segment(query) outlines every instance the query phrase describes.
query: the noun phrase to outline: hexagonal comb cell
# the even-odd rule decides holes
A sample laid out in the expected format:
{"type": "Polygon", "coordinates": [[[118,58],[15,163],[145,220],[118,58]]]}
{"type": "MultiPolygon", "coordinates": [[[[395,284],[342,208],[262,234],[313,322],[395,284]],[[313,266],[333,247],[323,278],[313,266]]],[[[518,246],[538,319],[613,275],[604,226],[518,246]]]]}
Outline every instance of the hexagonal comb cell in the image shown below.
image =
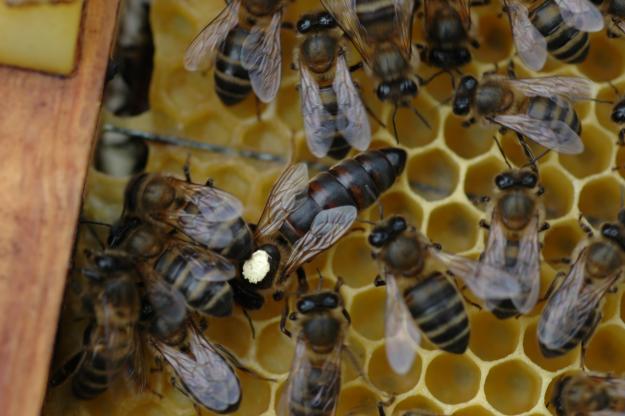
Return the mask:
{"type": "Polygon", "coordinates": [[[450,195],[455,189],[457,185],[459,173],[456,163],[444,152],[438,149],[423,153],[410,159],[407,170],[409,185],[414,192],[427,200],[433,201],[442,199],[450,195]]]}
{"type": "Polygon", "coordinates": [[[559,357],[547,358],[544,356],[540,350],[537,337],[537,323],[533,321],[526,329],[523,338],[523,349],[527,357],[533,362],[542,368],[549,371],[556,371],[567,367],[575,363],[579,355],[578,350],[573,350],[559,357]]]}
{"type": "Polygon", "coordinates": [[[572,207],[574,196],[574,189],[569,179],[562,173],[560,168],[550,165],[543,168],[540,173],[540,182],[545,191],[542,197],[546,212],[546,219],[552,219],[559,218],[567,214],[572,207]]]}
{"type": "Polygon", "coordinates": [[[625,330],[620,326],[611,324],[609,325],[601,326],[595,333],[590,340],[588,344],[585,359],[585,364],[590,370],[600,372],[609,372],[613,374],[622,374],[625,370],[625,358],[621,352],[625,347],[625,330]]]}
{"type": "Polygon", "coordinates": [[[505,357],[513,352],[517,347],[519,341],[520,329],[519,322],[513,319],[501,320],[494,317],[490,311],[482,311],[471,315],[471,333],[469,347],[478,357],[486,361],[496,360],[505,357]]]}
{"type": "Polygon", "coordinates": [[[582,130],[582,140],[584,144],[584,151],[577,155],[568,155],[560,154],[558,155],[561,165],[577,178],[583,178],[600,172],[610,167],[610,163],[612,155],[612,150],[614,138],[609,134],[603,130],[590,125],[582,130]]]}
{"type": "Polygon", "coordinates": [[[552,264],[557,268],[562,267],[562,259],[569,258],[572,254],[578,242],[585,236],[576,221],[570,221],[554,225],[546,232],[543,245],[543,259],[552,264]]]}
{"type": "Polygon", "coordinates": [[[375,277],[378,273],[378,267],[375,261],[371,257],[371,247],[368,245],[365,234],[349,236],[340,241],[335,248],[332,263],[332,268],[334,275],[342,277],[348,286],[356,288],[372,285],[375,277]]]}
{"type": "Polygon", "coordinates": [[[419,395],[412,395],[398,403],[395,407],[393,412],[393,416],[397,416],[404,415],[404,411],[410,411],[408,410],[416,411],[420,410],[421,411],[430,412],[434,414],[442,414],[442,409],[436,404],[431,400],[423,396],[419,395]]]}
{"type": "MultiPolygon", "coordinates": [[[[399,108],[395,117],[397,132],[400,144],[408,148],[421,147],[426,145],[436,138],[439,124],[439,108],[432,103],[424,95],[420,95],[413,103],[414,107],[421,115],[425,119],[426,125],[422,119],[409,109],[405,108],[399,108]]],[[[393,114],[391,113],[386,121],[387,130],[394,136],[393,123],[393,114]]]]}
{"type": "Polygon", "coordinates": [[[288,157],[291,146],[290,139],[291,133],[282,126],[274,122],[266,122],[262,121],[251,126],[243,133],[242,140],[242,145],[247,148],[269,153],[276,154],[281,156],[288,157]]]}
{"type": "MultiPolygon", "coordinates": [[[[505,164],[500,160],[493,157],[489,157],[472,165],[467,169],[464,186],[465,193],[470,201],[478,202],[481,197],[487,196],[492,197],[494,189],[494,178],[505,169],[505,164]]],[[[484,210],[485,204],[476,205],[484,210]]]]}
{"type": "Polygon", "coordinates": [[[608,176],[593,180],[586,183],[580,192],[579,209],[584,216],[594,227],[598,227],[601,223],[609,221],[612,222],[616,220],[617,213],[621,207],[621,193],[625,193],[625,189],[621,189],[622,185],[612,176],[608,176]]]}
{"type": "Polygon", "coordinates": [[[464,408],[457,411],[452,414],[452,416],[490,416],[494,414],[480,406],[469,406],[471,407],[464,408]]]}
{"type": "Polygon", "coordinates": [[[384,391],[394,394],[400,394],[409,391],[416,385],[419,380],[421,371],[421,359],[417,356],[410,371],[404,375],[400,375],[395,373],[388,362],[386,349],[382,346],[374,351],[371,357],[367,374],[374,385],[384,391]]]}
{"type": "Polygon", "coordinates": [[[453,404],[462,403],[468,401],[476,395],[480,386],[480,368],[466,355],[454,355],[446,353],[441,353],[429,363],[426,369],[425,378],[426,384],[428,389],[433,396],[444,403],[453,404]]]}
{"type": "Polygon", "coordinates": [[[496,409],[501,412],[508,415],[521,414],[530,410],[537,404],[540,398],[541,384],[541,379],[536,371],[520,360],[513,360],[504,362],[491,368],[486,378],[484,389],[488,402],[496,409]]]}
{"type": "Polygon", "coordinates": [[[273,323],[262,329],[258,337],[256,354],[258,362],[267,372],[274,374],[284,374],[289,370],[293,354],[293,342],[280,331],[278,323],[273,323]]]}
{"type": "Polygon", "coordinates": [[[422,208],[417,202],[404,192],[392,192],[384,194],[379,200],[382,208],[374,206],[370,210],[370,220],[376,222],[380,220],[380,215],[383,214],[385,218],[394,215],[399,215],[404,217],[406,221],[417,228],[420,228],[423,217],[422,208]]]}
{"type": "Polygon", "coordinates": [[[591,47],[588,55],[584,62],[579,65],[580,70],[590,79],[598,83],[610,81],[615,79],[625,71],[625,63],[621,54],[617,46],[613,41],[609,40],[603,31],[591,35],[591,47]]]}
{"type": "Polygon", "coordinates": [[[511,36],[502,36],[510,31],[510,27],[506,24],[505,19],[501,19],[496,13],[491,12],[481,17],[477,23],[479,30],[478,38],[480,43],[480,47],[471,51],[475,59],[484,62],[500,62],[509,56],[513,48],[511,36]]]}
{"type": "Polygon", "coordinates": [[[359,333],[370,340],[378,340],[383,338],[384,334],[384,305],[386,297],[386,291],[384,287],[379,287],[362,292],[354,296],[350,311],[352,319],[352,327],[359,333]]]}
{"type": "Polygon", "coordinates": [[[428,237],[434,242],[441,244],[444,250],[455,253],[465,251],[473,247],[476,243],[478,231],[478,224],[479,218],[464,205],[457,203],[451,203],[439,207],[433,210],[429,219],[427,231],[428,237]]]}
{"type": "Polygon", "coordinates": [[[370,390],[360,386],[355,386],[343,389],[340,394],[337,410],[337,415],[346,415],[352,413],[364,416],[378,416],[377,405],[380,398],[370,390]]]}
{"type": "Polygon", "coordinates": [[[445,142],[450,149],[459,156],[466,159],[470,159],[480,155],[488,151],[494,143],[492,137],[497,128],[490,126],[483,126],[479,124],[473,125],[469,127],[462,126],[463,119],[450,114],[445,121],[444,128],[444,136],[445,142]]]}

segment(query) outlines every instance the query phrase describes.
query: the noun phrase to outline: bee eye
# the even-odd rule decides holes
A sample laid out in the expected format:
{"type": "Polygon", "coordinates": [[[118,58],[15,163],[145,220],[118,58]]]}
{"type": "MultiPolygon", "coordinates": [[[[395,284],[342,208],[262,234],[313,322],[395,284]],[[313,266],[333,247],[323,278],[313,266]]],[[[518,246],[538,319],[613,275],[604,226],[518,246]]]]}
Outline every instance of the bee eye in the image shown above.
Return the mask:
{"type": "Polygon", "coordinates": [[[524,187],[531,188],[535,187],[537,183],[538,179],[536,175],[532,173],[531,173],[524,175],[521,180],[521,183],[524,187]]]}
{"type": "Polygon", "coordinates": [[[387,232],[383,230],[375,230],[369,235],[368,239],[369,243],[374,247],[379,247],[383,246],[386,242],[388,240],[389,236],[387,232]]]}
{"type": "Polygon", "coordinates": [[[327,28],[332,28],[336,27],[336,23],[332,16],[328,13],[323,13],[319,18],[319,23],[322,27],[327,28]]]}
{"type": "Polygon", "coordinates": [[[415,83],[411,80],[403,80],[400,84],[400,92],[403,94],[416,95],[417,91],[417,87],[415,83]]]}
{"type": "Polygon", "coordinates": [[[331,309],[335,309],[338,305],[338,297],[333,293],[329,295],[324,297],[323,298],[321,304],[324,308],[331,309]]]}
{"type": "Polygon", "coordinates": [[[376,93],[378,98],[382,101],[384,101],[389,98],[391,92],[391,88],[389,84],[387,83],[381,83],[378,87],[376,93]]]}
{"type": "Polygon", "coordinates": [[[315,309],[315,305],[316,306],[314,301],[310,299],[301,299],[297,304],[297,309],[300,313],[304,314],[308,313],[314,309],[315,309]]]}
{"type": "Polygon", "coordinates": [[[297,23],[297,31],[302,34],[307,33],[310,29],[312,25],[311,20],[309,17],[305,17],[300,19],[297,23]]]}
{"type": "Polygon", "coordinates": [[[611,239],[615,239],[619,237],[619,231],[618,227],[612,224],[604,224],[602,227],[601,231],[601,235],[606,238],[611,239]]]}
{"type": "Polygon", "coordinates": [[[472,76],[464,76],[459,84],[465,89],[469,91],[474,90],[477,86],[477,79],[472,76]]]}
{"type": "Polygon", "coordinates": [[[495,181],[496,186],[500,189],[504,190],[514,186],[515,182],[511,175],[507,174],[501,174],[496,176],[495,181]]]}
{"type": "Polygon", "coordinates": [[[391,222],[391,227],[394,232],[399,233],[403,231],[407,228],[407,224],[404,218],[400,217],[394,217],[392,221],[391,222]]]}

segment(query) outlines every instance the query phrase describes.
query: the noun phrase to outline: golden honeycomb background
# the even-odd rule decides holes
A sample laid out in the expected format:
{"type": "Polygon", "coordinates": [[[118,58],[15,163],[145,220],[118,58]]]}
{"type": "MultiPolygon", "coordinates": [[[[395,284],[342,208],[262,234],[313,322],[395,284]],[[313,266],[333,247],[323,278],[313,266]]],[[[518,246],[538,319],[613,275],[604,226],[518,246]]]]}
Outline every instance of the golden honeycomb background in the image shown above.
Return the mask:
{"type": "MultiPolygon", "coordinates": [[[[539,352],[534,332],[542,304],[529,316],[501,321],[485,310],[468,305],[472,331],[469,351],[459,356],[439,351],[424,343],[412,370],[404,378],[393,374],[386,362],[383,339],[383,309],[385,290],[371,285],[377,271],[366,242],[368,226],[364,224],[306,267],[311,282],[319,268],[329,284],[339,275],[347,282],[342,291],[353,320],[347,340],[373,385],[396,395],[395,403],[387,408],[387,414],[401,414],[401,410],[419,408],[442,414],[481,416],[490,415],[550,415],[545,403],[554,376],[579,367],[579,348],[561,358],[545,359],[539,352]]],[[[153,0],[150,16],[156,49],[149,112],[137,117],[119,118],[103,113],[105,123],[183,137],[233,148],[268,152],[284,158],[283,164],[168,146],[151,145],[147,170],[180,174],[189,154],[193,179],[198,182],[213,177],[215,184],[243,200],[248,221],[256,221],[274,181],[288,159],[314,161],[306,147],[296,86],[298,74],[289,68],[295,34],[283,31],[283,82],[276,101],[261,108],[261,121],[257,120],[253,96],[233,108],[223,107],[214,93],[212,72],[187,73],[182,64],[183,51],[196,33],[224,7],[219,0],[153,0]]],[[[493,177],[506,167],[492,139],[493,129],[476,126],[466,130],[444,102],[451,94],[449,78],[444,74],[422,88],[414,104],[428,119],[433,129],[426,128],[411,112],[399,110],[398,121],[400,145],[409,152],[405,172],[381,200],[385,214],[401,213],[446,250],[475,257],[483,250],[485,234],[477,226],[486,206],[471,202],[491,193],[493,177]]],[[[546,189],[544,199],[551,228],[544,236],[542,276],[543,292],[562,265],[557,260],[570,254],[583,235],[576,220],[581,212],[594,225],[614,218],[620,206],[625,167],[625,149],[615,145],[619,127],[610,121],[610,104],[583,102],[576,106],[583,125],[584,153],[572,157],[550,153],[540,161],[541,182],[546,189]]],[[[274,415],[290,364],[294,342],[280,334],[278,327],[280,305],[270,301],[264,309],[252,313],[256,330],[255,340],[240,310],[229,318],[209,320],[208,337],[225,345],[259,374],[277,379],[274,383],[241,373],[243,400],[236,415],[274,415]]],[[[173,415],[180,416],[197,414],[189,399],[171,387],[165,373],[153,373],[149,390],[137,395],[123,378],[98,399],[83,403],[72,398],[67,385],[49,391],[43,414],[47,415],[173,415]]],[[[625,40],[610,39],[602,32],[591,35],[591,51],[585,62],[577,66],[563,65],[550,58],[542,74],[584,75],[595,82],[595,96],[606,101],[618,98],[608,82],[625,92],[625,40]]],[[[602,323],[589,345],[586,360],[589,370],[625,373],[625,303],[622,286],[616,294],[607,296],[602,323]]],[[[514,52],[506,16],[501,18],[499,1],[473,10],[473,25],[482,48],[472,51],[474,60],[461,71],[478,75],[506,64],[514,52]]],[[[120,215],[123,189],[128,178],[109,176],[92,169],[87,182],[84,217],[110,223],[120,215]]],[[[338,414],[376,414],[375,405],[380,396],[345,363],[338,414]]],[[[65,308],[58,351],[74,351],[80,346],[81,332],[76,330],[71,308],[65,308]]],[[[362,87],[364,101],[390,126],[392,109],[378,103],[371,84],[360,70],[353,75],[362,87]]],[[[285,20],[294,23],[302,12],[322,7],[317,0],[299,0],[287,6],[285,20]]],[[[518,165],[526,163],[514,136],[505,135],[502,142],[509,159],[518,165]]],[[[396,144],[391,134],[372,120],[373,148],[396,144]]],[[[415,41],[423,40],[422,23],[419,18],[414,27],[415,41]]],[[[360,218],[377,220],[379,208],[373,207],[360,218]]],[[[435,71],[422,64],[419,72],[425,79],[435,71]]],[[[515,58],[518,76],[530,75],[515,58]]]]}

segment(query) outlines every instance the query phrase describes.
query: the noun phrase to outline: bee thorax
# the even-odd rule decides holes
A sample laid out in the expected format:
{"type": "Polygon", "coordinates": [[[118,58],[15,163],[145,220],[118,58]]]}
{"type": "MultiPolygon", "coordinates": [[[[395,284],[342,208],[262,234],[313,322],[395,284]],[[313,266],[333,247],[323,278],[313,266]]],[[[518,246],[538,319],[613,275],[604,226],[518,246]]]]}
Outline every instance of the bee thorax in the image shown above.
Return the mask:
{"type": "Polygon", "coordinates": [[[264,280],[270,270],[270,256],[265,250],[256,250],[249,259],[244,262],[242,273],[244,278],[251,283],[258,283],[264,280]]]}

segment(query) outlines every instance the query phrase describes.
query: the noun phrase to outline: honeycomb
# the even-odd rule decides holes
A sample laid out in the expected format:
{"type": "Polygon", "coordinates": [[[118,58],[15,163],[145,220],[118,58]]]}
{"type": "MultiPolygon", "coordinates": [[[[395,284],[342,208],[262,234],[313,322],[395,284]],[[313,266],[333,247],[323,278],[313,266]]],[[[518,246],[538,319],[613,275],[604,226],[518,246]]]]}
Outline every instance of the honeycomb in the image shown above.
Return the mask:
{"type": "MultiPolygon", "coordinates": [[[[397,395],[387,414],[401,414],[401,410],[418,408],[452,415],[549,415],[545,402],[555,376],[580,366],[579,348],[561,357],[546,360],[539,351],[535,331],[542,303],[531,313],[518,319],[499,320],[487,311],[468,305],[472,333],[468,352],[456,356],[436,349],[424,341],[411,371],[405,377],[393,374],[386,359],[383,338],[383,308],[386,289],[372,287],[377,270],[366,241],[369,225],[361,225],[305,268],[310,277],[320,270],[329,286],[339,275],[346,281],[342,291],[353,320],[347,339],[371,382],[367,384],[348,363],[343,363],[343,383],[337,414],[376,414],[377,388],[397,395]]],[[[182,66],[183,51],[195,34],[223,8],[223,2],[216,0],[153,0],[150,16],[156,47],[149,113],[121,119],[105,112],[104,121],[115,125],[189,138],[231,148],[272,153],[284,162],[252,160],[248,158],[168,146],[150,145],[146,170],[181,174],[184,161],[190,156],[192,178],[199,182],[212,177],[216,185],[240,198],[246,207],[245,218],[252,222],[258,218],[271,186],[288,159],[314,161],[306,146],[296,90],[297,74],[288,67],[295,36],[290,31],[283,31],[283,82],[276,101],[262,107],[259,121],[253,96],[233,108],[224,108],[214,93],[212,73],[187,73],[182,66]]],[[[410,111],[400,111],[397,119],[401,146],[409,152],[405,173],[381,199],[385,214],[401,214],[448,251],[476,257],[484,247],[485,233],[477,226],[487,207],[473,201],[492,192],[494,176],[506,167],[492,139],[493,129],[476,126],[466,130],[443,102],[451,95],[448,76],[440,76],[423,88],[414,103],[433,126],[429,130],[410,111]]],[[[614,218],[620,206],[625,174],[625,149],[615,145],[619,127],[610,121],[611,104],[584,101],[576,106],[583,125],[584,153],[570,157],[551,152],[539,162],[549,229],[544,236],[542,275],[543,294],[557,271],[565,268],[558,260],[569,255],[583,234],[576,220],[581,212],[593,226],[614,218]]],[[[207,333],[212,341],[222,343],[261,376],[275,378],[275,383],[242,373],[243,400],[236,415],[273,415],[288,374],[294,341],[280,334],[278,324],[281,305],[270,300],[262,310],[251,312],[256,331],[255,339],[239,310],[231,317],[210,320],[207,333]]],[[[151,390],[136,394],[123,379],[95,401],[81,402],[73,399],[66,385],[50,390],[44,408],[44,415],[196,415],[196,410],[185,396],[170,386],[167,374],[155,372],[150,381],[151,390]]],[[[625,92],[625,44],[602,33],[592,34],[590,56],[578,66],[563,65],[549,58],[543,74],[581,75],[595,81],[594,94],[604,101],[618,98],[609,81],[625,92]]],[[[625,302],[622,285],[616,294],[608,295],[603,308],[603,319],[588,347],[586,363],[590,370],[625,374],[625,302]]],[[[481,46],[463,72],[477,74],[494,69],[494,62],[506,63],[515,54],[506,18],[499,16],[499,2],[473,10],[473,22],[481,46]]],[[[122,193],[129,176],[113,176],[91,169],[87,185],[83,217],[112,223],[121,213],[122,193]]],[[[380,104],[361,70],[353,75],[363,88],[364,101],[390,126],[392,109],[380,104]]],[[[60,330],[59,351],[77,350],[82,333],[70,329],[71,312],[63,311],[66,318],[60,330]]],[[[285,21],[295,22],[301,13],[321,7],[317,1],[300,0],[287,6],[285,21]]],[[[505,134],[501,142],[512,164],[525,164],[524,156],[514,136],[505,134]]],[[[372,148],[396,144],[391,132],[371,120],[373,135],[372,148]]],[[[375,206],[360,215],[362,219],[378,220],[380,210],[375,206]]],[[[422,64],[419,74],[425,79],[435,71],[422,64]]],[[[516,59],[518,75],[532,75],[516,59]]],[[[421,24],[414,25],[416,41],[422,40],[421,24]]]]}

